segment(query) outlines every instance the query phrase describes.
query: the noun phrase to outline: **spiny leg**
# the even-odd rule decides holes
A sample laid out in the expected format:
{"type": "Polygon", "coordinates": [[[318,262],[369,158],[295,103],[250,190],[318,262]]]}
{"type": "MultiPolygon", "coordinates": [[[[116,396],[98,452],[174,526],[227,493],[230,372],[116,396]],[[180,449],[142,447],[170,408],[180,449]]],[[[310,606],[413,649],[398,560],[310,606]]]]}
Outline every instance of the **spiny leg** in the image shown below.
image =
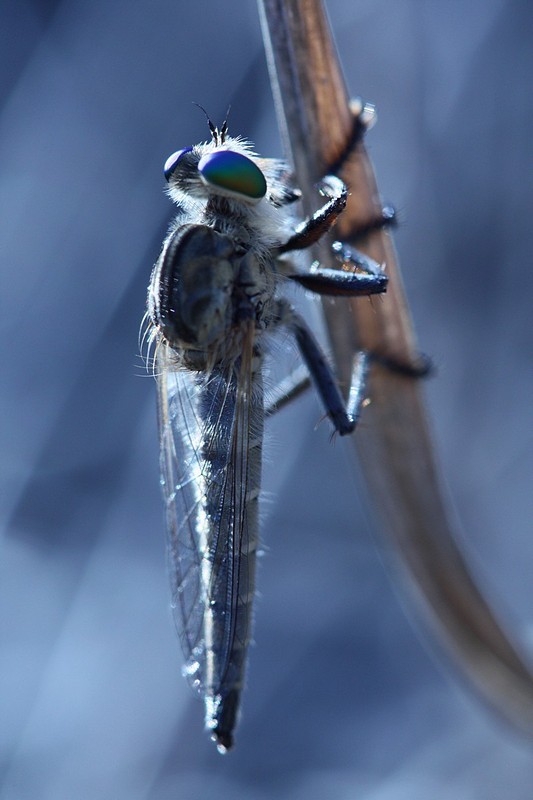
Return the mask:
{"type": "MultiPolygon", "coordinates": [[[[316,243],[334,224],[337,218],[345,209],[348,194],[346,186],[337,176],[344,164],[358,145],[362,140],[366,131],[373,123],[375,116],[375,108],[370,104],[364,104],[360,99],[351,102],[353,117],[353,124],[352,133],[343,151],[338,158],[330,167],[326,176],[320,184],[320,192],[328,197],[328,201],[309,218],[298,225],[294,233],[285,244],[281,245],[278,250],[279,254],[294,250],[299,250],[307,248],[316,243]]],[[[351,241],[363,237],[373,230],[380,229],[386,226],[395,224],[396,218],[395,209],[387,204],[375,218],[366,221],[350,234],[351,241]]]]}
{"type": "Polygon", "coordinates": [[[287,242],[278,248],[278,255],[289,251],[305,249],[319,241],[325,233],[329,231],[346,206],[347,198],[347,187],[338,177],[327,175],[320,184],[320,192],[330,199],[311,216],[297,226],[294,233],[287,242]]]}
{"type": "MultiPolygon", "coordinates": [[[[369,281],[369,287],[375,286],[371,293],[380,293],[380,277],[383,282],[381,291],[385,291],[387,280],[378,264],[353,247],[349,247],[341,242],[334,242],[332,246],[337,261],[355,262],[357,273],[364,272],[359,279],[345,279],[341,271],[341,277],[335,277],[330,282],[329,277],[330,271],[313,265],[310,272],[304,277],[289,275],[306,288],[319,294],[353,296],[359,296],[357,291],[352,292],[350,284],[361,287],[361,294],[365,294],[366,272],[377,276],[377,281],[369,281]]],[[[372,104],[365,104],[359,97],[350,102],[353,118],[352,133],[341,155],[328,169],[331,174],[338,174],[376,119],[375,108],[372,104]]],[[[371,351],[368,355],[369,360],[405,377],[420,378],[434,374],[434,365],[427,355],[419,353],[413,361],[409,362],[371,351]]],[[[360,224],[350,232],[349,238],[352,243],[366,236],[373,231],[395,226],[397,222],[396,211],[392,205],[385,205],[375,217],[360,224]]],[[[340,270],[346,270],[346,264],[340,263],[340,270]]]]}
{"type": "MultiPolygon", "coordinates": [[[[350,397],[347,406],[349,415],[354,416],[353,408],[360,409],[364,400],[365,381],[361,380],[362,356],[366,359],[365,370],[369,368],[373,363],[377,363],[400,375],[413,378],[423,378],[433,375],[434,369],[431,359],[424,354],[419,354],[416,361],[411,364],[371,352],[359,351],[355,358],[352,373],[350,397]]],[[[277,384],[270,393],[264,413],[266,418],[273,416],[279,411],[301,395],[312,386],[309,370],[302,365],[277,384]]]]}
{"type": "Polygon", "coordinates": [[[375,123],[377,117],[375,107],[373,104],[365,102],[360,97],[350,100],[350,110],[352,114],[352,130],[344,148],[334,162],[329,165],[327,172],[332,175],[338,175],[341,170],[356,148],[363,140],[366,133],[375,123]]]}
{"type": "MultiPolygon", "coordinates": [[[[337,241],[332,244],[332,250],[339,265],[339,269],[327,269],[322,267],[315,261],[308,273],[290,274],[287,277],[301,285],[308,290],[323,296],[357,297],[385,293],[389,280],[377,262],[356,249],[337,241]]],[[[415,359],[409,362],[375,351],[368,351],[368,357],[370,361],[406,377],[419,378],[428,377],[434,373],[434,366],[430,358],[422,353],[418,353],[415,359]]]]}
{"type": "Polygon", "coordinates": [[[351,385],[347,404],[345,403],[331,369],[321,349],[305,323],[298,315],[294,314],[291,326],[302,357],[309,371],[312,380],[323,402],[325,409],[339,435],[346,435],[352,433],[358,421],[364,398],[364,393],[368,368],[368,358],[365,353],[359,352],[354,360],[351,385]]]}
{"type": "MultiPolygon", "coordinates": [[[[286,276],[314,293],[322,295],[356,297],[386,292],[388,279],[377,262],[354,248],[340,242],[334,242],[332,247],[339,269],[325,269],[316,261],[308,273],[293,273],[286,276]]],[[[345,184],[333,175],[339,171],[363,138],[366,131],[375,121],[374,107],[359,100],[352,101],[353,127],[352,133],[343,152],[329,170],[332,174],[326,176],[321,185],[321,192],[331,198],[312,217],[302,222],[288,241],[276,250],[279,255],[289,251],[307,248],[316,243],[332,226],[345,208],[348,194],[345,184]]],[[[328,381],[323,381],[321,391],[318,378],[322,373],[319,355],[333,377],[319,349],[307,329],[308,340],[302,329],[294,330],[301,351],[332,418],[326,396],[331,400],[332,408],[337,408],[337,400],[327,387],[328,381]],[[306,347],[310,347],[308,356],[316,366],[314,374],[305,352],[306,347]],[[314,348],[304,342],[314,342],[314,348]]],[[[410,377],[425,377],[433,371],[431,360],[421,353],[413,363],[402,362],[393,357],[376,353],[364,354],[365,374],[371,360],[395,372],[410,377]]],[[[381,213],[352,230],[349,237],[351,241],[362,238],[371,232],[396,223],[396,215],[393,207],[388,205],[382,208],[381,213]]],[[[306,388],[305,378],[296,382],[292,381],[286,400],[281,403],[278,399],[272,406],[272,413],[306,388]]],[[[355,389],[350,394],[348,410],[353,418],[352,431],[356,423],[362,400],[355,389]],[[354,413],[355,405],[359,404],[354,413]]],[[[364,387],[364,380],[358,380],[356,371],[352,378],[352,387],[364,387]]],[[[335,391],[343,406],[342,398],[333,379],[335,391]]]]}
{"type": "MultiPolygon", "coordinates": [[[[374,104],[365,102],[360,98],[355,98],[350,101],[350,109],[352,113],[352,130],[344,148],[335,161],[328,166],[327,174],[337,176],[358,146],[364,139],[367,132],[375,123],[377,118],[374,104]]],[[[354,242],[374,231],[387,227],[395,226],[397,221],[396,212],[392,205],[387,204],[381,208],[381,212],[369,219],[360,223],[350,234],[350,241],[354,242]]]]}
{"type": "Polygon", "coordinates": [[[347,246],[340,242],[333,242],[332,249],[339,268],[335,269],[323,268],[318,262],[314,262],[309,271],[305,273],[293,273],[286,276],[301,285],[308,290],[320,295],[354,297],[385,293],[388,279],[377,262],[353,248],[347,246]]]}
{"type": "Polygon", "coordinates": [[[427,355],[420,354],[414,362],[410,363],[373,352],[358,351],[353,360],[350,390],[347,404],[344,403],[332,371],[320,348],[304,321],[287,305],[284,311],[284,316],[288,316],[289,321],[285,320],[294,333],[301,354],[306,366],[301,365],[280,382],[276,386],[269,394],[268,403],[265,408],[265,417],[271,417],[302,394],[314,383],[321,397],[327,412],[338,432],[342,435],[352,432],[356,426],[364,400],[367,373],[372,364],[376,363],[404,377],[417,378],[427,377],[433,373],[433,364],[427,355]]]}
{"type": "MultiPolygon", "coordinates": [[[[360,352],[354,360],[351,386],[348,403],[344,401],[332,371],[319,345],[303,319],[287,301],[280,300],[278,304],[278,313],[276,324],[286,325],[294,336],[301,355],[311,379],[321,398],[326,411],[338,433],[344,435],[351,433],[356,426],[364,398],[364,390],[369,361],[366,354],[360,352]]],[[[304,380],[299,376],[298,382],[291,382],[291,399],[305,389],[304,380]]],[[[285,403],[278,403],[272,409],[272,414],[285,403]]]]}

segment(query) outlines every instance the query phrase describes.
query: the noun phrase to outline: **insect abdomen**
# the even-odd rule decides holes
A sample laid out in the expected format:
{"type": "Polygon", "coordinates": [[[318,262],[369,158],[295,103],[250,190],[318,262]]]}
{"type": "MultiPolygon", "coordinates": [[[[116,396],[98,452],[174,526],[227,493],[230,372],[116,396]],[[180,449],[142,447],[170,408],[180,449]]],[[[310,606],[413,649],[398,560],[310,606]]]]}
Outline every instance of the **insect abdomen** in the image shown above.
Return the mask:
{"type": "Polygon", "coordinates": [[[204,586],[209,587],[204,620],[205,662],[204,682],[206,711],[206,725],[213,733],[221,747],[230,748],[244,679],[247,649],[251,638],[256,556],[258,540],[258,502],[261,476],[263,403],[260,371],[252,377],[253,394],[244,399],[238,396],[239,389],[232,382],[223,393],[216,384],[222,377],[213,374],[200,404],[208,411],[204,421],[206,432],[210,430],[209,419],[217,418],[217,430],[228,430],[228,436],[210,437],[208,432],[203,448],[205,485],[204,512],[208,527],[208,539],[203,566],[204,586]],[[227,413],[232,419],[232,424],[226,428],[223,417],[227,413]],[[227,462],[228,449],[236,454],[235,460],[227,462]],[[222,408],[218,408],[215,398],[225,398],[222,408]]]}

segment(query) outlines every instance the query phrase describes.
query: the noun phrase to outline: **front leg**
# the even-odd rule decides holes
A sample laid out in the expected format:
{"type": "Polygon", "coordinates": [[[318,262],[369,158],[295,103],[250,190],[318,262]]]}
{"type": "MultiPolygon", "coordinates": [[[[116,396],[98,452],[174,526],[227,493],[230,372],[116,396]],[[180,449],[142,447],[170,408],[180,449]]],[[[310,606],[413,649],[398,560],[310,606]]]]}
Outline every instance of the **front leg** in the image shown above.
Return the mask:
{"type": "Polygon", "coordinates": [[[287,242],[278,248],[278,255],[289,251],[305,249],[316,243],[329,231],[345,208],[348,194],[346,186],[339,178],[327,175],[321,183],[319,190],[322,194],[329,198],[327,202],[310,217],[297,226],[294,233],[287,242]]]}
{"type": "MultiPolygon", "coordinates": [[[[293,235],[283,244],[277,248],[278,256],[290,251],[306,249],[315,244],[332,228],[340,214],[345,210],[348,193],[345,184],[337,177],[328,174],[321,183],[319,191],[330,199],[310,217],[306,219],[297,226],[293,235]]],[[[364,222],[351,232],[349,240],[354,241],[365,236],[372,231],[396,225],[396,213],[394,207],[390,205],[385,205],[377,216],[364,222]]]]}
{"type": "MultiPolygon", "coordinates": [[[[294,250],[306,249],[316,243],[323,235],[329,231],[346,207],[348,192],[344,183],[337,176],[345,163],[362,140],[366,131],[375,121],[375,110],[371,104],[364,104],[360,99],[352,101],[353,131],[345,149],[335,163],[330,165],[328,173],[319,186],[319,191],[328,198],[327,202],[311,216],[298,225],[293,235],[278,248],[278,255],[294,250]]],[[[362,223],[350,236],[351,242],[366,235],[371,231],[395,224],[396,216],[394,208],[387,204],[376,217],[362,223]]]]}

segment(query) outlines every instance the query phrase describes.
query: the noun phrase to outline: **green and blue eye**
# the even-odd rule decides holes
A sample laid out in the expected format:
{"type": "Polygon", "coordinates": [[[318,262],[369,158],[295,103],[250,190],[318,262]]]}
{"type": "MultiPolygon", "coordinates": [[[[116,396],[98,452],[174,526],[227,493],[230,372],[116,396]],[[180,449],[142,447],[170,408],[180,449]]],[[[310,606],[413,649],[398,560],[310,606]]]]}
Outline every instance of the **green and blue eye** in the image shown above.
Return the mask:
{"type": "Polygon", "coordinates": [[[227,150],[220,150],[208,154],[202,157],[198,165],[198,170],[205,185],[221,190],[221,193],[251,202],[257,202],[265,196],[267,189],[265,177],[257,165],[250,159],[242,154],[227,150]]]}
{"type": "Polygon", "coordinates": [[[193,147],[187,147],[173,153],[173,154],[168,157],[164,165],[164,174],[165,178],[168,182],[171,176],[177,167],[183,155],[192,151],[193,147]]]}

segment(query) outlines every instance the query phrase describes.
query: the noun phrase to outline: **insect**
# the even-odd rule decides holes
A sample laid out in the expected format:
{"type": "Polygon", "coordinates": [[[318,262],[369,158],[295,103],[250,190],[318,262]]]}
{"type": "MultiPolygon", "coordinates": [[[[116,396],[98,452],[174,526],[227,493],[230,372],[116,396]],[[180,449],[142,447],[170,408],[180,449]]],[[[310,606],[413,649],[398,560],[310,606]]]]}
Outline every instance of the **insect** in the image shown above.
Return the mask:
{"type": "Polygon", "coordinates": [[[271,334],[283,327],[291,334],[336,431],[342,435],[354,430],[364,395],[364,380],[368,359],[363,354],[357,359],[349,401],[345,403],[328,364],[305,321],[283,295],[283,285],[293,280],[311,292],[342,297],[384,293],[388,281],[376,262],[338,242],[332,244],[339,269],[324,269],[317,263],[307,272],[296,271],[288,254],[311,246],[327,233],[346,205],[347,189],[340,179],[328,175],[318,187],[325,200],[314,215],[298,224],[289,208],[300,196],[283,161],[258,157],[247,140],[229,137],[226,120],[219,130],[208,120],[212,140],[173,153],[164,165],[169,194],[180,210],[167,235],[149,283],[146,339],[157,382],[162,484],[166,507],[173,606],[185,659],[184,674],[204,699],[206,727],[222,753],[232,747],[251,633],[265,406],[263,384],[264,360],[271,334]]]}

